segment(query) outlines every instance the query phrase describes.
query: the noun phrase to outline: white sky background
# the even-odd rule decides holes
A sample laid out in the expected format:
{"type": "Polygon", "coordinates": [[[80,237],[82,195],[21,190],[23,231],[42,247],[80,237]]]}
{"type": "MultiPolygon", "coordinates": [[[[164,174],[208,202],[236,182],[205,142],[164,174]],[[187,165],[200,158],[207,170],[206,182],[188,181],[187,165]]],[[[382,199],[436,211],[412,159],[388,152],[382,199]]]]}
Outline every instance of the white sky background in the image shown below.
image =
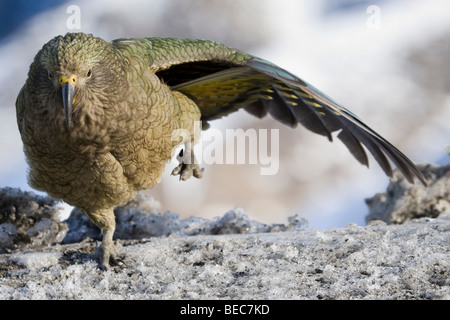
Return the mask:
{"type": "MultiPolygon", "coordinates": [[[[204,15],[188,11],[183,13],[189,20],[174,21],[163,18],[165,6],[172,1],[110,1],[74,1],[81,9],[81,30],[109,40],[120,37],[163,36],[206,38],[223,42],[273,62],[306,80],[349,109],[407,154],[415,162],[450,162],[443,148],[450,143],[450,98],[448,94],[441,97],[439,112],[428,112],[433,100],[414,83],[401,67],[402,60],[411,47],[423,45],[430,39],[450,33],[450,2],[442,0],[426,1],[377,1],[380,11],[380,29],[368,29],[366,22],[370,15],[365,11],[371,3],[357,6],[350,10],[324,14],[322,9],[328,1],[267,0],[237,1],[247,10],[236,14],[237,24],[228,24],[223,15],[230,13],[224,10],[212,11],[204,15]],[[252,6],[257,7],[255,24],[245,20],[252,6]],[[250,25],[254,30],[242,31],[250,25]],[[140,25],[149,25],[144,31],[140,25]]],[[[285,212],[260,219],[255,211],[249,211],[251,218],[269,223],[282,223],[287,216],[299,213],[307,218],[310,226],[320,228],[339,227],[349,223],[363,224],[368,209],[363,199],[385,190],[388,180],[370,156],[370,171],[359,165],[338,140],[331,144],[322,137],[297,129],[287,150],[279,150],[291,156],[280,175],[264,182],[283,191],[284,184],[279,181],[292,179],[304,182],[306,200],[299,201],[297,206],[289,210],[282,206],[273,206],[276,214],[278,209],[285,212]],[[322,173],[333,169],[336,164],[342,164],[345,169],[338,178],[334,177],[327,180],[322,173]],[[305,137],[297,143],[296,137],[305,137]]],[[[42,45],[56,35],[68,32],[66,8],[72,3],[66,4],[41,14],[32,19],[12,37],[0,44],[0,147],[3,153],[0,159],[0,186],[8,186],[31,190],[26,181],[26,167],[16,123],[14,103],[18,92],[25,81],[30,63],[42,45]]],[[[201,204],[201,208],[186,210],[165,208],[182,214],[221,216],[234,205],[232,201],[219,205],[204,202],[206,189],[215,187],[213,181],[183,183],[172,177],[164,177],[158,192],[163,198],[155,197],[164,204],[164,195],[179,194],[201,204]]],[[[235,128],[254,120],[242,112],[214,124],[218,128],[235,128]]],[[[261,197],[253,196],[253,202],[270,203],[261,197]]],[[[253,176],[247,184],[258,183],[260,178],[253,176]]],[[[220,169],[208,166],[205,173],[220,169]]],[[[223,7],[231,2],[221,1],[223,7]]],[[[276,203],[276,199],[271,199],[270,204],[276,203]]],[[[194,1],[199,4],[208,2],[194,1]]]]}

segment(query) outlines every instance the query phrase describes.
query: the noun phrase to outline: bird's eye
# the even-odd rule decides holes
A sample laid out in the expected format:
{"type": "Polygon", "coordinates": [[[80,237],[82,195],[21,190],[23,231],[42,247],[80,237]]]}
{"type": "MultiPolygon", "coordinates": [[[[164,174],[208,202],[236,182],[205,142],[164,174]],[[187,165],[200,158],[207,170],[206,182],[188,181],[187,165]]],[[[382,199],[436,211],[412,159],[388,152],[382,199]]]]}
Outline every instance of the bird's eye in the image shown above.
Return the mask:
{"type": "Polygon", "coordinates": [[[47,74],[49,79],[51,80],[53,77],[52,73],[49,69],[47,72],[47,74]]]}
{"type": "Polygon", "coordinates": [[[92,75],[92,68],[89,68],[86,74],[87,77],[91,77],[92,75]]]}

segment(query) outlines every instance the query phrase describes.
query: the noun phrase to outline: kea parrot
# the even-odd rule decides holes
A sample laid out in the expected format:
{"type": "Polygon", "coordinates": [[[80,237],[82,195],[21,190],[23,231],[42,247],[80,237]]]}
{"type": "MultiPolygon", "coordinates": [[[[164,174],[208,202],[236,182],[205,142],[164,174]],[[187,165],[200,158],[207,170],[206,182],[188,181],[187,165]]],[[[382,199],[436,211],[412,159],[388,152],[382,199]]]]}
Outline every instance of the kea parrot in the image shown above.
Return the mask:
{"type": "Polygon", "coordinates": [[[80,209],[102,231],[103,239],[99,254],[99,267],[105,270],[117,259],[119,253],[113,239],[115,228],[114,208],[123,205],[133,199],[139,190],[150,188],[159,182],[165,166],[174,154],[175,146],[184,146],[178,157],[180,164],[171,172],[182,180],[193,177],[202,178],[203,171],[195,160],[193,148],[199,133],[195,133],[195,123],[200,121],[205,130],[210,122],[242,109],[259,118],[269,114],[278,121],[293,128],[299,123],[313,132],[332,140],[332,132],[339,131],[337,135],[360,164],[368,165],[367,149],[388,176],[392,177],[391,160],[412,184],[415,177],[426,186],[426,179],[414,164],[402,152],[365,124],[354,114],[302,79],[268,61],[213,41],[190,39],[162,38],[125,38],[108,41],[83,33],[68,33],[64,36],[57,36],[44,45],[35,57],[30,67],[27,79],[16,99],[17,121],[29,167],[28,180],[31,186],[80,209]],[[172,139],[175,130],[182,130],[192,133],[179,139],[172,139]]]}

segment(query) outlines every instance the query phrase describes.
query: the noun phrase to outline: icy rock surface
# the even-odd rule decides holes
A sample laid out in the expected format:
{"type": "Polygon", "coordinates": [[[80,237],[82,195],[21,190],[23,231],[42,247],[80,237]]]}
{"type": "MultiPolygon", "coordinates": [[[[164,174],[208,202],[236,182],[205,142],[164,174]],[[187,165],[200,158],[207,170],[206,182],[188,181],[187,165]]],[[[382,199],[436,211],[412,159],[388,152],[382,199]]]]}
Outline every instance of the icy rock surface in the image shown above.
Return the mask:
{"type": "Polygon", "coordinates": [[[425,187],[419,183],[412,185],[405,180],[397,170],[394,177],[387,188],[386,192],[380,193],[371,198],[366,200],[370,210],[369,214],[366,218],[367,223],[373,220],[382,220],[389,224],[398,224],[415,218],[426,217],[436,217],[443,213],[450,214],[450,163],[444,166],[438,166],[431,164],[420,165],[419,167],[427,179],[429,186],[425,187]]]}
{"type": "MultiPolygon", "coordinates": [[[[142,239],[152,237],[160,237],[174,234],[182,236],[189,236],[202,234],[208,235],[254,233],[284,231],[305,229],[307,225],[306,219],[296,216],[290,217],[287,225],[281,224],[268,225],[255,221],[249,219],[248,214],[244,212],[241,208],[235,208],[227,212],[224,216],[216,218],[212,220],[194,217],[188,217],[180,220],[179,215],[169,211],[162,214],[160,212],[161,205],[154,198],[142,194],[138,194],[135,199],[130,202],[125,206],[119,207],[115,210],[116,222],[116,231],[114,235],[114,239],[142,239]]],[[[101,234],[99,230],[79,209],[75,208],[67,220],[69,230],[62,243],[70,243],[79,242],[88,238],[97,240],[101,240],[101,234]]]]}
{"type": "Polygon", "coordinates": [[[93,257],[93,248],[86,242],[75,247],[69,245],[49,248],[44,251],[0,255],[0,299],[218,299],[450,299],[449,255],[450,233],[450,219],[445,216],[437,219],[425,218],[407,222],[402,225],[387,225],[383,223],[365,227],[351,225],[345,228],[324,231],[308,230],[268,233],[228,235],[205,235],[186,237],[176,236],[129,242],[123,241],[126,256],[123,265],[101,273],[93,257]]]}
{"type": "Polygon", "coordinates": [[[39,196],[31,192],[24,192],[19,189],[5,187],[7,188],[0,188],[0,253],[8,252],[19,249],[31,249],[49,245],[53,243],[60,242],[65,236],[68,228],[66,224],[59,221],[59,212],[58,203],[50,198],[39,196]]]}
{"type": "Polygon", "coordinates": [[[98,246],[99,232],[81,213],[75,210],[67,221],[59,223],[56,203],[51,199],[9,188],[0,189],[0,244],[6,253],[0,254],[0,299],[450,299],[450,215],[448,211],[448,165],[441,168],[425,164],[422,168],[429,181],[429,188],[407,185],[397,176],[389,186],[383,200],[368,201],[372,211],[378,201],[379,211],[387,210],[385,216],[377,216],[366,226],[349,225],[345,228],[326,230],[306,229],[305,221],[297,216],[291,217],[286,225],[267,225],[251,220],[242,209],[236,208],[215,219],[209,220],[192,217],[180,220],[177,214],[170,212],[160,214],[160,204],[151,197],[139,196],[127,205],[116,210],[117,229],[116,236],[125,253],[124,262],[103,273],[98,268],[95,253],[98,246]],[[394,220],[391,212],[401,211],[403,206],[402,224],[387,224],[381,217],[390,223],[394,220]]]}

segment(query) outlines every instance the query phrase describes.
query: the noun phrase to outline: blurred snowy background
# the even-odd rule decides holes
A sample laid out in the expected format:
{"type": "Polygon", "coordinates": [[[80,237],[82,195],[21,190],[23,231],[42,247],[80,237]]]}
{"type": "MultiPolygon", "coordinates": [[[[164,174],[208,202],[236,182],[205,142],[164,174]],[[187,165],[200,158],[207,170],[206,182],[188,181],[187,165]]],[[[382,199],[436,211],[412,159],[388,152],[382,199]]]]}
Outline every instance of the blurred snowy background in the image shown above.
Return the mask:
{"type": "MultiPolygon", "coordinates": [[[[90,33],[108,40],[123,37],[158,36],[196,38],[215,40],[269,60],[303,78],[355,113],[374,129],[398,147],[415,162],[449,163],[450,158],[444,149],[450,142],[450,2],[443,0],[390,1],[326,0],[157,0],[60,1],[1,0],[0,5],[0,148],[0,185],[31,190],[26,181],[27,168],[15,119],[15,99],[26,78],[30,63],[41,46],[56,35],[76,31],[90,33]],[[71,14],[66,11],[71,4],[80,7],[80,30],[69,30],[67,20],[71,14]]],[[[372,158],[370,170],[358,164],[339,140],[333,143],[302,128],[294,130],[280,126],[272,119],[257,120],[242,111],[212,124],[217,128],[280,128],[280,171],[274,176],[261,176],[259,165],[208,165],[203,180],[180,182],[169,174],[174,164],[169,164],[161,184],[145,192],[153,195],[162,205],[163,209],[179,213],[182,217],[192,215],[210,218],[220,216],[235,206],[241,207],[255,220],[268,223],[284,223],[288,217],[298,213],[307,219],[310,227],[326,228],[343,226],[348,223],[365,224],[364,219],[368,211],[364,199],[385,190],[388,180],[372,158]]]]}

